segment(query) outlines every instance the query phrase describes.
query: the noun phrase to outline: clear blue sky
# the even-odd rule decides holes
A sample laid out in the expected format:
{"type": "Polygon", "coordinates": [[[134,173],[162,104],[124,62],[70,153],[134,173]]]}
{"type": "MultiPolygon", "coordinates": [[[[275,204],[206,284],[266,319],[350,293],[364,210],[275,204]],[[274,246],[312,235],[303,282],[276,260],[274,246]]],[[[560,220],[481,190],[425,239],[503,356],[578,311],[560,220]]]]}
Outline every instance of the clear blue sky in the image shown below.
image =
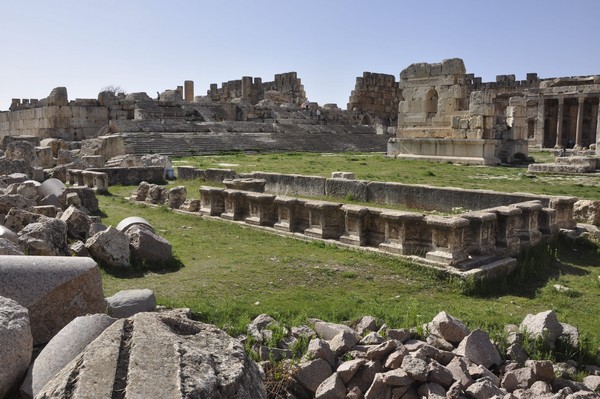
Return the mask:
{"type": "Polygon", "coordinates": [[[144,0],[29,0],[3,2],[0,14],[0,110],[8,110],[11,98],[44,98],[56,86],[67,86],[70,98],[96,98],[100,89],[108,85],[117,85],[129,92],[144,91],[154,97],[156,92],[182,85],[184,80],[194,80],[196,95],[205,95],[210,85],[251,75],[270,82],[276,73],[296,71],[303,83],[309,99],[321,103],[336,103],[344,109],[357,79],[364,71],[391,74],[399,78],[399,72],[413,62],[438,62],[445,58],[462,57],[468,71],[490,82],[499,74],[513,74],[524,80],[526,72],[536,72],[542,77],[600,74],[600,0],[431,0],[427,1],[381,0],[256,0],[252,1],[232,0],[172,0],[166,1],[144,0]]]}

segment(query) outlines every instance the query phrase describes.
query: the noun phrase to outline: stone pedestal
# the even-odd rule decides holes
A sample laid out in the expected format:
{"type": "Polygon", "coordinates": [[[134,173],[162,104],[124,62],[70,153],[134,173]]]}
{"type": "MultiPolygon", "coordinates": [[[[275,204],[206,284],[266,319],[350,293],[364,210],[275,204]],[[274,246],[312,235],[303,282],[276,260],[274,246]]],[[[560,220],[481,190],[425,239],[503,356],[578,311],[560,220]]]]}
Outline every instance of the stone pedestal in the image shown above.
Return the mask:
{"type": "Polygon", "coordinates": [[[558,229],[556,222],[556,210],[551,208],[542,208],[538,214],[538,228],[543,235],[553,235],[557,233],[558,229]]]}
{"type": "Polygon", "coordinates": [[[517,221],[516,232],[520,239],[521,245],[527,244],[534,245],[541,241],[541,237],[542,235],[538,228],[538,215],[543,206],[540,201],[530,201],[528,202],[520,203],[513,205],[517,208],[521,209],[522,212],[517,221]]]}
{"type": "Polygon", "coordinates": [[[345,214],[345,233],[340,237],[340,241],[347,244],[359,246],[363,246],[367,245],[367,233],[366,228],[367,221],[366,221],[369,211],[367,207],[352,205],[344,205],[342,208],[345,214]]]}
{"type": "Polygon", "coordinates": [[[345,221],[344,212],[341,208],[343,204],[337,203],[332,203],[321,201],[307,201],[305,205],[309,212],[309,228],[304,231],[305,235],[318,238],[327,239],[339,239],[344,232],[345,228],[345,221]]]}
{"type": "Polygon", "coordinates": [[[382,251],[406,255],[419,255],[423,256],[430,245],[430,238],[424,239],[430,233],[424,219],[424,215],[415,213],[388,210],[381,213],[380,216],[381,221],[384,225],[385,241],[378,246],[382,251]]]}
{"type": "Polygon", "coordinates": [[[550,200],[550,207],[556,210],[556,223],[558,228],[571,229],[576,228],[576,222],[573,218],[573,208],[575,203],[578,199],[575,197],[552,197],[550,200]]]}
{"type": "Polygon", "coordinates": [[[503,206],[501,207],[493,208],[489,210],[495,213],[497,217],[496,232],[496,242],[497,252],[502,255],[511,256],[518,254],[520,247],[520,240],[516,232],[517,220],[522,212],[519,208],[503,206]]]}
{"type": "Polygon", "coordinates": [[[224,196],[225,209],[221,216],[223,218],[229,220],[235,220],[233,221],[244,220],[248,215],[248,203],[246,197],[245,192],[238,190],[234,190],[226,189],[223,190],[224,196]]]}
{"type": "Polygon", "coordinates": [[[466,219],[469,221],[469,225],[466,231],[466,235],[465,239],[468,246],[468,254],[481,255],[485,256],[494,254],[496,245],[495,228],[496,228],[497,218],[496,214],[488,212],[470,212],[459,215],[466,219]]]}
{"type": "Polygon", "coordinates": [[[304,206],[305,201],[295,198],[283,196],[277,196],[274,200],[274,206],[276,207],[277,221],[274,225],[274,228],[281,231],[292,232],[299,232],[303,233],[306,228],[308,228],[309,222],[309,218],[308,209],[304,206]]]}
{"type": "Polygon", "coordinates": [[[219,216],[225,211],[224,198],[224,189],[208,186],[201,186],[199,189],[201,199],[200,210],[199,212],[203,215],[212,216],[219,216]]]}
{"type": "Polygon", "coordinates": [[[426,259],[443,263],[450,266],[454,266],[468,259],[468,254],[466,249],[465,234],[465,227],[470,223],[467,219],[456,217],[444,217],[429,215],[424,218],[431,231],[431,236],[432,250],[426,253],[426,259]]]}
{"type": "Polygon", "coordinates": [[[246,197],[248,204],[248,210],[249,216],[245,219],[246,223],[263,226],[274,226],[277,216],[276,209],[274,203],[275,195],[265,194],[261,193],[247,192],[246,197]]]}
{"type": "Polygon", "coordinates": [[[246,191],[262,193],[265,191],[266,180],[264,179],[246,178],[242,178],[240,179],[231,179],[223,180],[223,183],[227,189],[232,189],[246,191]]]}

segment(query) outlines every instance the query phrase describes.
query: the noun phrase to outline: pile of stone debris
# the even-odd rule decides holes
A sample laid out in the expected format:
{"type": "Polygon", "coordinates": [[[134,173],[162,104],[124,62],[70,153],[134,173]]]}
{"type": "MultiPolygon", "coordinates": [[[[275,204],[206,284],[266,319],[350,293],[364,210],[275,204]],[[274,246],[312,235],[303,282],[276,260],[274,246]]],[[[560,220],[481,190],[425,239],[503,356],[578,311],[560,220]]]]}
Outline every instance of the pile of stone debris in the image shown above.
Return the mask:
{"type": "Polygon", "coordinates": [[[4,182],[0,181],[0,255],[69,256],[93,257],[100,264],[111,267],[130,267],[132,263],[138,261],[161,262],[169,260],[172,254],[171,244],[162,237],[156,234],[148,222],[140,218],[126,218],[114,228],[104,226],[99,217],[91,215],[98,212],[98,202],[93,190],[85,186],[66,187],[60,180],[52,178],[41,183],[31,180],[26,180],[26,175],[9,175],[4,182]]]}
{"type": "Polygon", "coordinates": [[[544,340],[550,348],[562,340],[576,347],[579,339],[577,329],[567,324],[559,322],[553,310],[528,316],[518,325],[507,326],[509,348],[502,354],[486,332],[478,329],[471,331],[459,320],[441,311],[433,320],[424,326],[425,338],[419,339],[408,330],[378,326],[375,317],[362,317],[353,327],[313,319],[313,326],[292,327],[288,335],[278,342],[278,347],[269,348],[262,343],[272,341],[273,331],[282,331],[277,321],[267,315],[260,315],[248,326],[248,334],[265,370],[273,368],[272,360],[294,356],[295,341],[303,337],[311,339],[300,363],[286,359],[278,371],[287,370],[288,380],[283,384],[275,384],[280,398],[363,398],[367,399],[396,398],[467,398],[472,399],[505,398],[600,398],[600,367],[592,365],[580,366],[590,374],[580,382],[572,381],[576,364],[572,361],[554,364],[546,360],[531,360],[524,349],[523,340],[525,336],[544,340]]]}

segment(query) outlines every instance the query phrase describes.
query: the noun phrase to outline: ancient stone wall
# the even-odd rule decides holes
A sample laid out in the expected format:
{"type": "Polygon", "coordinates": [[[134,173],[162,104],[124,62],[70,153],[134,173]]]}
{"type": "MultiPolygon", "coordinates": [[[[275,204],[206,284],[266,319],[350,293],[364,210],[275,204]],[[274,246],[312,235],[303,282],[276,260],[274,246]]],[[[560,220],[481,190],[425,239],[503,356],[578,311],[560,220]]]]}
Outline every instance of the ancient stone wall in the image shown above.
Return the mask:
{"type": "Polygon", "coordinates": [[[214,102],[227,102],[237,98],[246,100],[252,104],[256,104],[267,97],[276,103],[291,103],[299,105],[303,103],[306,98],[306,94],[303,86],[296,72],[287,72],[289,73],[276,74],[273,82],[262,82],[261,78],[244,77],[240,80],[234,80],[222,83],[220,88],[215,84],[211,84],[210,89],[207,94],[214,102]]]}
{"type": "Polygon", "coordinates": [[[0,138],[9,135],[30,135],[42,138],[60,138],[66,140],[77,140],[94,137],[101,127],[108,124],[108,111],[106,107],[92,106],[82,106],[74,104],[65,106],[49,106],[33,108],[16,111],[0,113],[0,138]]]}
{"type": "Polygon", "coordinates": [[[355,88],[352,92],[347,106],[347,110],[352,111],[357,111],[361,114],[360,123],[369,125],[375,123],[391,126],[396,124],[397,116],[397,110],[399,102],[402,98],[401,91],[393,75],[364,72],[362,77],[357,77],[355,88]]]}

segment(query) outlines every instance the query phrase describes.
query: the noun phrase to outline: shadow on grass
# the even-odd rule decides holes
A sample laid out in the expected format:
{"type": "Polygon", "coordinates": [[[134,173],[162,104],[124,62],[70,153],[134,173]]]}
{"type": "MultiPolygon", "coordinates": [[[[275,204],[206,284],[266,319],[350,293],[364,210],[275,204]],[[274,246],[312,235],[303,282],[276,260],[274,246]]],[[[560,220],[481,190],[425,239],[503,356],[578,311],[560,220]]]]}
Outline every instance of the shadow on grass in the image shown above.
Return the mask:
{"type": "Polygon", "coordinates": [[[126,279],[129,278],[140,278],[149,272],[157,274],[164,274],[173,273],[178,271],[185,266],[176,256],[172,256],[171,258],[165,261],[157,261],[153,262],[147,261],[133,261],[131,267],[127,268],[112,267],[101,265],[101,266],[106,273],[114,277],[126,279]]]}
{"type": "Polygon", "coordinates": [[[583,239],[573,239],[561,237],[548,243],[543,243],[528,249],[517,258],[517,265],[513,274],[495,279],[470,279],[462,282],[462,291],[465,295],[477,297],[488,298],[500,295],[511,295],[531,299],[535,297],[540,289],[547,285],[549,280],[556,279],[562,275],[586,276],[591,273],[582,267],[596,266],[600,265],[598,254],[599,249],[596,243],[583,239]]]}

